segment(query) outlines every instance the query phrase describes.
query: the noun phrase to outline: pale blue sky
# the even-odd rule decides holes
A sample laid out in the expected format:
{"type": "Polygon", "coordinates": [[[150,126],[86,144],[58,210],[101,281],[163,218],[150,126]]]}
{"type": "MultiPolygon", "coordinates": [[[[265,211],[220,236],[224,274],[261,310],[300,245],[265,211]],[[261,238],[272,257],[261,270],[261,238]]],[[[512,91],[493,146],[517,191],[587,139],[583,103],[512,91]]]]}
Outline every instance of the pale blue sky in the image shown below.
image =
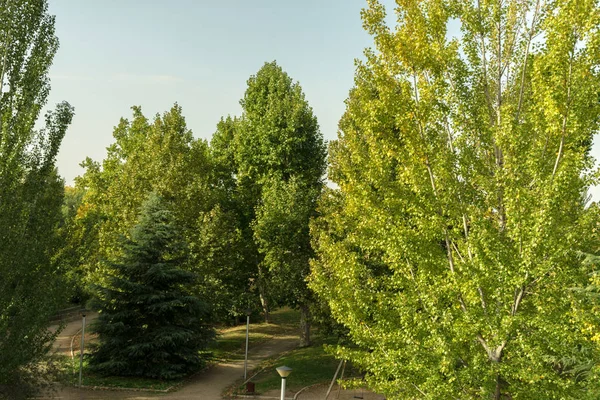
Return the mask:
{"type": "Polygon", "coordinates": [[[223,0],[219,1],[191,0],[102,0],[49,0],[50,12],[56,16],[56,30],[61,44],[51,71],[52,86],[49,105],[66,99],[75,107],[76,115],[64,141],[58,159],[59,172],[69,182],[82,171],[78,165],[87,155],[98,161],[105,157],[105,149],[112,141],[112,129],[122,116],[129,117],[131,105],[141,105],[147,117],[168,110],[176,101],[181,105],[189,127],[196,137],[210,138],[221,116],[240,114],[239,99],[243,96],[247,79],[267,61],[276,60],[293,79],[299,81],[318,118],[325,140],[336,138],[337,123],[344,110],[344,101],[353,83],[354,61],[372,41],[361,25],[360,9],[366,4],[366,0],[223,0]]]}
{"type": "MultiPolygon", "coordinates": [[[[344,101],[353,83],[354,59],[362,57],[363,49],[371,45],[371,37],[361,28],[360,11],[366,4],[366,0],[104,0],[49,0],[50,12],[56,16],[56,31],[61,44],[50,73],[52,82],[49,106],[66,99],[75,107],[76,115],[64,141],[58,159],[59,172],[69,185],[83,170],[77,165],[87,156],[99,161],[104,158],[107,146],[113,141],[112,130],[121,117],[129,117],[131,105],[140,105],[147,116],[166,111],[176,102],[181,105],[188,125],[196,137],[210,139],[221,116],[240,114],[239,100],[243,95],[248,77],[259,69],[265,61],[276,60],[292,78],[300,83],[318,119],[325,140],[336,138],[338,121],[344,110],[344,101]]],[[[382,0],[392,15],[394,0],[382,0]]],[[[594,153],[599,159],[600,147],[596,140],[594,153]]],[[[600,198],[600,190],[593,188],[595,200],[600,198]]]]}

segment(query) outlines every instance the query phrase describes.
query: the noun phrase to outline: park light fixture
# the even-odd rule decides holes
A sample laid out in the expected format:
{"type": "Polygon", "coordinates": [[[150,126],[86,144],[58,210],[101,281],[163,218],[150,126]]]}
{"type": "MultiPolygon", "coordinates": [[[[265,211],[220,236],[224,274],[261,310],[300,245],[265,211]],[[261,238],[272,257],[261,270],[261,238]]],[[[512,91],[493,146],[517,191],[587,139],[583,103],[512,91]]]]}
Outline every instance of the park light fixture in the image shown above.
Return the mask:
{"type": "Polygon", "coordinates": [[[247,318],[246,321],[246,343],[245,350],[244,371],[244,381],[248,380],[247,379],[247,372],[248,356],[249,336],[249,324],[250,316],[252,312],[252,308],[247,308],[245,313],[247,318]]]}
{"type": "Polygon", "coordinates": [[[290,374],[292,372],[292,368],[286,366],[282,366],[277,368],[276,367],[277,373],[281,376],[282,380],[281,395],[280,400],[285,400],[286,379],[290,374]]]}
{"type": "Polygon", "coordinates": [[[89,312],[84,308],[80,310],[80,314],[82,317],[81,339],[80,344],[80,354],[79,377],[79,381],[78,379],[79,386],[81,389],[82,383],[82,374],[83,362],[84,348],[85,334],[86,318],[86,314],[89,312]]]}

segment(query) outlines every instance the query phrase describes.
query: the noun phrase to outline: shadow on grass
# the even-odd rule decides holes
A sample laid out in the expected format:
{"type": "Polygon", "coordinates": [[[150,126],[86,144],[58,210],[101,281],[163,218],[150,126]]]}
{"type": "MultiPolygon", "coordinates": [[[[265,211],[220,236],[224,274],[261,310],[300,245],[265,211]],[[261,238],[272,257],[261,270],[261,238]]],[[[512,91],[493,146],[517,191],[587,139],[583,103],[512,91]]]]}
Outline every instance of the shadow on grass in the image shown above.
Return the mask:
{"type": "MultiPolygon", "coordinates": [[[[285,307],[277,310],[271,313],[271,323],[258,322],[253,323],[252,320],[249,328],[249,347],[251,348],[272,338],[279,335],[284,335],[298,332],[299,316],[299,311],[285,307]]],[[[214,361],[232,361],[244,359],[245,349],[246,325],[242,324],[234,327],[230,327],[219,329],[217,339],[214,343],[208,350],[212,353],[212,357],[214,361]]]]}

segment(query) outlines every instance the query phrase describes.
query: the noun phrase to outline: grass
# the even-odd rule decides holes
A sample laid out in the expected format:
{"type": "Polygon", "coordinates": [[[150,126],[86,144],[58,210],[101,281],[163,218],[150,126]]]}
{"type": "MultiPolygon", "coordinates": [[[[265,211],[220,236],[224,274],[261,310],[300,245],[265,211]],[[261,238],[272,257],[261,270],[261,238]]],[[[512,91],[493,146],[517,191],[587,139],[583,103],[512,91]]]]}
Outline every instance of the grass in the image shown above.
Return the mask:
{"type": "MultiPolygon", "coordinates": [[[[139,389],[163,391],[168,389],[183,382],[184,379],[166,381],[162,380],[145,378],[131,377],[103,376],[92,372],[88,369],[87,360],[84,360],[82,372],[82,385],[87,386],[139,389]]],[[[62,356],[61,367],[63,374],[63,383],[74,386],[78,385],[79,369],[79,358],[72,359],[66,356],[62,356]]]]}
{"type": "MultiPolygon", "coordinates": [[[[268,340],[274,336],[292,332],[297,329],[299,318],[299,311],[285,307],[277,310],[271,313],[271,323],[268,324],[263,322],[250,324],[249,335],[249,346],[251,347],[268,340]]],[[[230,361],[244,359],[245,347],[246,324],[237,326],[219,329],[217,339],[209,350],[212,354],[214,360],[221,361],[227,360],[230,361]]]]}
{"type": "MultiPolygon", "coordinates": [[[[87,362],[84,358],[82,379],[83,385],[118,388],[126,388],[152,390],[165,390],[183,383],[186,378],[166,381],[154,379],[131,377],[104,376],[91,372],[87,367],[87,362]]],[[[215,341],[207,351],[210,361],[214,362],[244,360],[246,327],[245,323],[242,325],[231,327],[222,327],[216,330],[218,334],[215,341]]],[[[252,318],[249,333],[249,344],[253,346],[268,340],[274,336],[298,331],[299,312],[286,307],[272,312],[271,317],[271,323],[252,323],[252,318]]],[[[60,362],[65,384],[74,386],[78,384],[79,364],[78,351],[74,360],[67,356],[62,356],[60,362]]],[[[86,343],[93,344],[95,340],[93,335],[86,334],[86,343]]],[[[79,349],[78,339],[74,341],[74,348],[79,349]]]]}
{"type": "MultiPolygon", "coordinates": [[[[292,351],[279,358],[275,358],[264,361],[261,365],[261,372],[251,380],[255,383],[256,393],[264,393],[281,388],[281,379],[275,369],[276,367],[284,365],[292,368],[292,373],[287,379],[286,387],[291,391],[296,392],[304,387],[320,383],[330,382],[339,364],[339,360],[336,359],[331,355],[325,352],[324,347],[325,344],[336,344],[336,338],[332,337],[323,337],[316,334],[310,347],[300,348],[292,351]]],[[[237,394],[241,394],[245,393],[245,386],[239,385],[232,391],[237,394]]],[[[345,372],[345,377],[356,376],[356,371],[351,371],[348,365],[345,372]]]]}

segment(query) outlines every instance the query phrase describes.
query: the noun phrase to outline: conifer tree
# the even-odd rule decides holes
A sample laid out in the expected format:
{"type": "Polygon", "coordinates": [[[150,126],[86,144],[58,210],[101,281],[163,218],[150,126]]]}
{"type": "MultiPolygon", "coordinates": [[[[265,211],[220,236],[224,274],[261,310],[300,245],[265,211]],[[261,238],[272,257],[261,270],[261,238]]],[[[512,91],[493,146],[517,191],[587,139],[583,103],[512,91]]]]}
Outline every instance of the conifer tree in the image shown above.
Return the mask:
{"type": "Polygon", "coordinates": [[[174,223],[173,216],[159,196],[152,193],[143,205],[138,223],[131,232],[131,239],[125,241],[122,255],[118,261],[111,264],[111,276],[107,279],[108,285],[100,288],[98,302],[100,313],[95,329],[99,336],[99,346],[92,355],[91,362],[92,368],[101,373],[124,376],[139,376],[166,379],[179,378],[199,368],[204,361],[200,353],[215,335],[213,329],[205,324],[208,314],[206,305],[190,293],[195,280],[194,274],[181,268],[186,262],[187,247],[174,223]]]}

